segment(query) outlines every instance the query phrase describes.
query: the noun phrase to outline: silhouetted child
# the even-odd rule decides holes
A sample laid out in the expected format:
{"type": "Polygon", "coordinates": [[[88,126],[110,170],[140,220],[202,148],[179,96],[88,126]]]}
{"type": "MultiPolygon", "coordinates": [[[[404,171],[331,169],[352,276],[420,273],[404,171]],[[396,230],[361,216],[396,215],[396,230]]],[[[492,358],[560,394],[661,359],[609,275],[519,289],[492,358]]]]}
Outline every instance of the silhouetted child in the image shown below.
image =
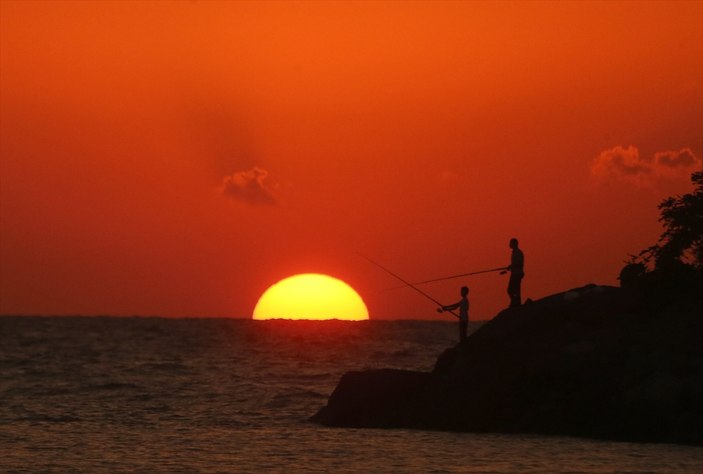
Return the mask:
{"type": "Polygon", "coordinates": [[[458,303],[440,307],[437,312],[450,311],[459,308],[459,333],[460,343],[463,343],[467,337],[469,306],[469,302],[468,298],[469,290],[468,286],[463,286],[460,291],[461,299],[458,303]]]}
{"type": "Polygon", "coordinates": [[[507,290],[510,300],[510,307],[521,306],[521,282],[524,276],[524,254],[518,247],[518,241],[516,238],[512,238],[509,243],[509,245],[512,250],[510,265],[500,274],[505,274],[508,270],[511,273],[507,290]]]}

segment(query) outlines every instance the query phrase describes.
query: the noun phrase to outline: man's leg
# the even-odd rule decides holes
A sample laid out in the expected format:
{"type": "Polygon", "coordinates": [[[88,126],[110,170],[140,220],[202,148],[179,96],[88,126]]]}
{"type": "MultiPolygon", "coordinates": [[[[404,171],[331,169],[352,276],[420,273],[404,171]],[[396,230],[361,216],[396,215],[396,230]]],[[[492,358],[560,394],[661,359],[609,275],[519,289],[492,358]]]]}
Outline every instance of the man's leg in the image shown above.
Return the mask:
{"type": "Polygon", "coordinates": [[[522,302],[521,295],[521,282],[523,278],[522,274],[517,279],[515,291],[516,306],[520,306],[522,302]]]}
{"type": "Polygon", "coordinates": [[[508,293],[510,297],[510,307],[520,306],[521,302],[521,294],[520,286],[522,277],[521,275],[511,274],[508,287],[508,293]]]}
{"type": "Polygon", "coordinates": [[[510,301],[509,307],[511,307],[515,304],[513,304],[514,300],[513,291],[513,279],[512,275],[511,275],[507,289],[507,293],[509,297],[510,301]]]}

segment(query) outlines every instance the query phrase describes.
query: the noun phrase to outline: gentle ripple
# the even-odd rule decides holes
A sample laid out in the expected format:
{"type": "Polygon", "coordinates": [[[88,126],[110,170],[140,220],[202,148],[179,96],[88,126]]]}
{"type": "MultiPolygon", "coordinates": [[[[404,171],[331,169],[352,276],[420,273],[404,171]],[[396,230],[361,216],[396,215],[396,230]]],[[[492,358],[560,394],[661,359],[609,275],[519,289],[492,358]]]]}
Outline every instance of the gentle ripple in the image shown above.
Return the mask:
{"type": "Polygon", "coordinates": [[[441,322],[309,322],[202,319],[118,318],[4,318],[0,319],[0,471],[19,472],[341,472],[532,473],[555,472],[592,473],[703,473],[703,448],[673,445],[618,443],[562,437],[518,436],[400,430],[365,430],[324,428],[305,421],[325,403],[342,374],[348,370],[387,367],[430,371],[440,351],[454,343],[456,326],[441,322]]]}

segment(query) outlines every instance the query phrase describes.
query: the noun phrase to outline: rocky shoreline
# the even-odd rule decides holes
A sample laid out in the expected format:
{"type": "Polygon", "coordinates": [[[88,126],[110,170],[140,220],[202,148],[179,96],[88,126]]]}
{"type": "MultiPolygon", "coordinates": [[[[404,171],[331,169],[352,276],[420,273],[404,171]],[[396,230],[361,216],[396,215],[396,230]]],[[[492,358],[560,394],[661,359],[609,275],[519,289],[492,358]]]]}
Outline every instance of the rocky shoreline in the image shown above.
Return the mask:
{"type": "Polygon", "coordinates": [[[616,287],[588,285],[504,311],[482,326],[462,345],[447,349],[440,355],[432,372],[418,372],[387,369],[348,372],[341,379],[328,401],[310,420],[327,426],[382,428],[405,428],[481,432],[524,433],[579,436],[617,440],[703,444],[703,296],[697,293],[664,301],[650,299],[616,287]]]}

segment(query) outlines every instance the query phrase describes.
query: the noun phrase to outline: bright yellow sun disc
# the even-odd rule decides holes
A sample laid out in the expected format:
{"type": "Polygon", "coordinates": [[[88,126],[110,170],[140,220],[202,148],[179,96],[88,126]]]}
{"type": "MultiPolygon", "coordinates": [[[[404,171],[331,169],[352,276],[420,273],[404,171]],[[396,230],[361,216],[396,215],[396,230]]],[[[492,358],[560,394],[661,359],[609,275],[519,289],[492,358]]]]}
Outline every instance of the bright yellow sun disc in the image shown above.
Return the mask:
{"type": "Polygon", "coordinates": [[[329,319],[350,320],[365,320],[369,319],[367,307],[357,292],[346,283],[338,279],[322,274],[299,274],[284,279],[271,286],[263,293],[254,309],[253,316],[254,320],[275,319],[292,319],[325,320],[329,319]]]}

